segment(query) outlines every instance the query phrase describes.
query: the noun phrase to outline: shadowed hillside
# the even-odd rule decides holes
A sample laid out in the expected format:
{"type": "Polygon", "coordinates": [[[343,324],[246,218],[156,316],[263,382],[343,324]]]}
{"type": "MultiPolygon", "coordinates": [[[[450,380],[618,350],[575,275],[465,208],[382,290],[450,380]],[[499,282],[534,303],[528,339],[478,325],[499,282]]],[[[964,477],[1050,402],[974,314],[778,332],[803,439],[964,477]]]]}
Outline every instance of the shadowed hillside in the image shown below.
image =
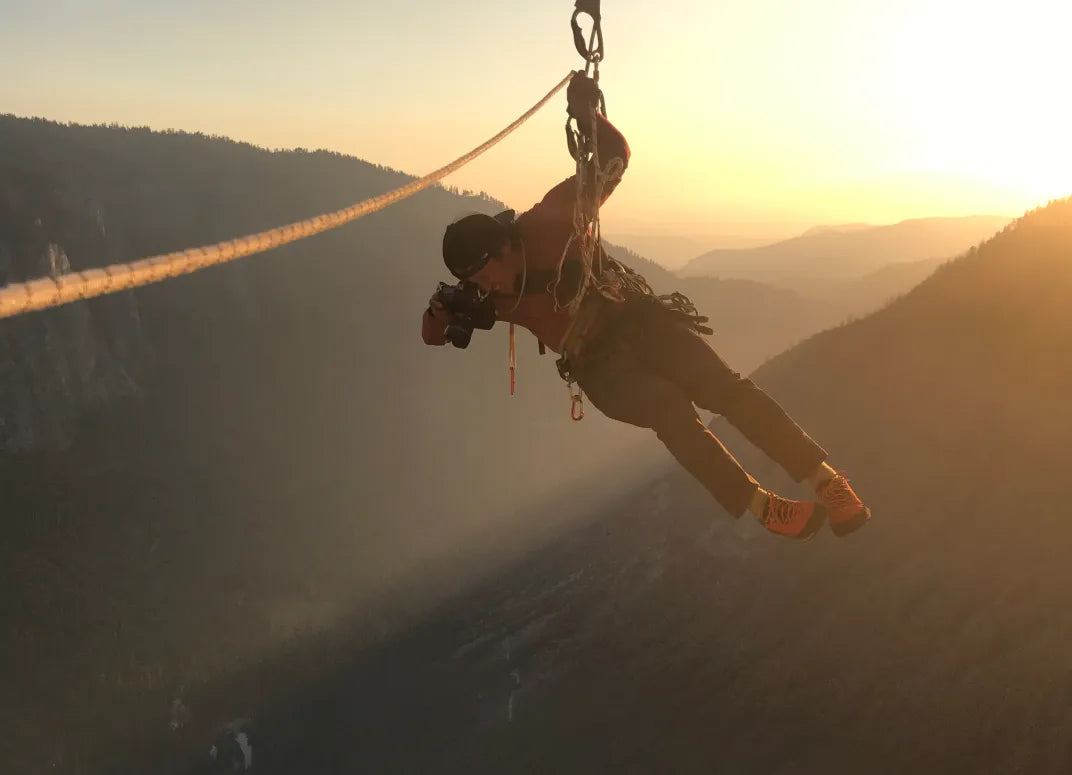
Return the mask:
{"type": "MultiPolygon", "coordinates": [[[[726,635],[691,680],[705,707],[716,705],[729,733],[742,733],[766,751],[740,755],[761,771],[884,771],[1063,772],[1070,765],[1069,690],[1072,673],[1065,647],[1072,630],[1066,601],[1072,592],[1066,548],[1072,542],[1063,471],[1072,463],[1072,413],[1066,396],[1072,383],[1072,333],[1066,311],[1072,302],[1072,200],[1065,199],[1027,214],[984,244],[942,267],[914,291],[874,315],[815,337],[760,369],[754,377],[831,451],[833,464],[848,469],[877,516],[859,536],[839,541],[826,534],[805,547],[770,541],[750,525],[738,525],[749,549],[738,579],[722,581],[726,569],[692,567],[692,623],[668,631],[658,625],[660,643],[699,643],[716,630],[726,635]],[[725,646],[744,638],[763,643],[728,673],[725,646]],[[749,732],[749,718],[762,725],[763,734],[749,732]],[[727,581],[739,592],[718,592],[727,581]]],[[[665,681],[675,668],[654,666],[643,680],[659,686],[645,698],[665,710],[681,702],[680,689],[665,681]]],[[[799,493],[749,454],[742,456],[763,481],[799,493]]],[[[726,431],[732,450],[745,452],[748,443],[726,431]]],[[[667,519],[677,519],[686,502],[667,508],[667,519]]],[[[695,645],[674,661],[699,659],[695,645]]],[[[665,595],[685,601],[682,589],[665,595]]]]}
{"type": "MultiPolygon", "coordinates": [[[[330,772],[368,763],[379,771],[498,772],[686,772],[1065,773],[1072,767],[1072,669],[1066,647],[1072,635],[1069,510],[1064,504],[1065,471],[1072,462],[1072,413],[1067,404],[1072,330],[1065,318],[1072,296],[1072,203],[1070,198],[1029,213],[880,312],[807,341],[760,369],[755,377],[828,448],[875,510],[873,522],[851,538],[835,539],[827,530],[805,545],[776,539],[748,518],[732,523],[689,478],[675,472],[585,529],[548,546],[371,661],[324,684],[302,704],[304,722],[286,739],[280,714],[264,716],[260,736],[269,772],[289,772],[301,761],[330,772]],[[370,694],[354,702],[357,686],[370,694]]],[[[765,482],[800,493],[746,453],[747,445],[719,423],[719,432],[765,482]]]]}
{"type": "MultiPolygon", "coordinates": [[[[625,475],[647,468],[660,452],[635,429],[614,425],[593,413],[581,424],[570,422],[568,395],[549,355],[541,358],[531,335],[518,335],[518,394],[509,396],[506,330],[478,333],[468,351],[424,346],[419,318],[438,279],[447,279],[439,253],[443,226],[463,213],[503,207],[489,198],[435,188],[347,226],[264,254],[136,290],[0,321],[0,477],[6,505],[0,541],[0,655],[18,673],[5,678],[0,717],[9,734],[0,739],[0,771],[79,771],[129,752],[152,731],[167,733],[173,703],[205,681],[264,660],[300,633],[325,629],[345,616],[367,617],[362,638],[375,639],[471,576],[568,521],[605,496],[584,483],[611,468],[625,475]],[[551,492],[572,494],[568,508],[544,505],[551,492]],[[562,452],[583,443],[584,455],[562,452]]],[[[337,209],[410,181],[410,176],[333,153],[271,152],[221,138],[0,117],[0,277],[5,282],[112,263],[230,238],[337,209]]]]}
{"type": "MultiPolygon", "coordinates": [[[[265,771],[545,771],[758,769],[791,771],[838,763],[873,764],[876,750],[902,770],[919,762],[1000,763],[1016,734],[1035,741],[1023,761],[1065,762],[1050,732],[1067,699],[1055,647],[1070,629],[1060,616],[1062,520],[1052,512],[1067,423],[1057,394],[1068,378],[1059,312],[1067,305],[1067,201],[1030,216],[875,316],[809,340],[766,367],[759,377],[849,469],[877,509],[876,523],[851,541],[788,545],[725,518],[693,482],[675,472],[649,491],[667,456],[647,432],[610,423],[592,411],[581,425],[569,422],[567,392],[529,335],[519,336],[518,396],[508,396],[504,331],[478,334],[467,352],[421,345],[417,319],[442,272],[438,251],[443,225],[468,210],[496,211],[502,203],[436,188],[356,223],[266,254],[137,290],[0,322],[0,484],[4,489],[0,655],[10,670],[0,697],[0,759],[6,772],[114,772],[167,751],[203,751],[208,732],[229,718],[253,714],[265,771]],[[987,708],[938,740],[923,729],[987,708]],[[831,748],[831,718],[850,730],[831,748]],[[1046,543],[1019,521],[1035,513],[1046,543]],[[591,512],[602,519],[558,538],[591,512]],[[893,711],[917,721],[891,729],[893,711]],[[487,586],[461,594],[488,573],[487,586]]],[[[334,154],[266,151],[219,138],[0,118],[0,277],[9,282],[212,242],[332,210],[406,182],[408,176],[334,154]]],[[[722,335],[776,350],[809,332],[793,314],[788,332],[769,321],[806,305],[787,292],[746,281],[680,281],[638,261],[657,289],[688,292],[722,335]]]]}

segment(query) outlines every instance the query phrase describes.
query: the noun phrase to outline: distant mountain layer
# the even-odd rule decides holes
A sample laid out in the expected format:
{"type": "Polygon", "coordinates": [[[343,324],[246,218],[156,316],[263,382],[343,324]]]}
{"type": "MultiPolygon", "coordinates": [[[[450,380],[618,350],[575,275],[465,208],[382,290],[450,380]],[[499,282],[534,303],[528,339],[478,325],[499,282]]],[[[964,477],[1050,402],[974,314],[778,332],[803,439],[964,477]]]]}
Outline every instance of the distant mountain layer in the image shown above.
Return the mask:
{"type": "Polygon", "coordinates": [[[696,236],[680,236],[668,234],[646,234],[608,233],[603,236],[611,241],[626,246],[632,250],[657,262],[663,267],[675,270],[681,267],[694,257],[710,249],[715,245],[721,248],[748,248],[768,244],[772,240],[759,237],[729,234],[706,237],[696,236]]]}
{"type": "Polygon", "coordinates": [[[642,273],[659,294],[678,290],[688,295],[702,314],[708,316],[714,333],[711,341],[723,358],[737,370],[747,373],[768,359],[824,329],[873,311],[907,291],[927,277],[944,260],[934,259],[891,264],[859,278],[808,284],[801,283],[799,288],[788,288],[755,280],[698,276],[680,277],[624,248],[607,244],[612,253],[642,273]]]}
{"type": "Polygon", "coordinates": [[[872,224],[859,222],[854,223],[827,225],[820,225],[812,227],[804,232],[802,236],[810,236],[818,234],[836,232],[854,232],[874,228],[872,224]]]}
{"type": "Polygon", "coordinates": [[[1009,217],[980,215],[961,218],[934,218],[907,220],[893,225],[866,227],[854,224],[847,228],[826,228],[810,231],[797,237],[761,247],[713,250],[690,261],[681,271],[683,276],[701,275],[750,279],[778,284],[813,283],[818,280],[861,277],[888,264],[938,258],[951,258],[992,235],[1009,222],[1009,217]]]}

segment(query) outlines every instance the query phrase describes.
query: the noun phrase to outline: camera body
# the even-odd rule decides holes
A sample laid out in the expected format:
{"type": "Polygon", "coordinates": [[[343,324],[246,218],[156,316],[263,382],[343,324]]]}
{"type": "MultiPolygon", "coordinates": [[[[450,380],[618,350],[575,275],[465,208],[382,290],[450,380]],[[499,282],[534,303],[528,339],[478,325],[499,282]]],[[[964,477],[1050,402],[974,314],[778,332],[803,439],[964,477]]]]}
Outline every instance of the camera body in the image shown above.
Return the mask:
{"type": "Polygon", "coordinates": [[[451,322],[445,329],[445,337],[457,348],[465,348],[469,345],[474,329],[490,330],[496,321],[496,313],[492,299],[487,295],[474,283],[464,280],[452,285],[440,282],[434,295],[451,315],[451,322]]]}

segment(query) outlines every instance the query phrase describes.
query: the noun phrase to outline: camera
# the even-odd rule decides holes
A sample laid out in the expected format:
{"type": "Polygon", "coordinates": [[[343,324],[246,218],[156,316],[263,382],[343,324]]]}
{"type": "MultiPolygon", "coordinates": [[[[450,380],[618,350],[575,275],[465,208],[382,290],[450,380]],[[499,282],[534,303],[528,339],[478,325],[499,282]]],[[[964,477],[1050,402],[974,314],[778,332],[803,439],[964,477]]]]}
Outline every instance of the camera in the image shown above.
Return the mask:
{"type": "Polygon", "coordinates": [[[465,348],[469,345],[474,329],[490,330],[496,321],[496,313],[492,299],[487,295],[474,282],[462,281],[454,285],[439,282],[435,296],[451,316],[451,323],[445,328],[445,336],[455,347],[465,348]]]}

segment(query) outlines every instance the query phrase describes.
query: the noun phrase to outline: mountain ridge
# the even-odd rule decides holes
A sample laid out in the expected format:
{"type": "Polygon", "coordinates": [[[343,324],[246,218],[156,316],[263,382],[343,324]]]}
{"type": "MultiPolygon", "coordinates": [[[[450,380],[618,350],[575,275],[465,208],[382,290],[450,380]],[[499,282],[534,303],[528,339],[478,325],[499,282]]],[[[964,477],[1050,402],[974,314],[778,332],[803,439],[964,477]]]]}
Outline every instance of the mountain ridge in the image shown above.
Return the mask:
{"type": "Polygon", "coordinates": [[[848,231],[812,230],[802,235],[758,248],[714,250],[697,257],[680,270],[682,276],[711,274],[770,281],[780,284],[859,276],[876,270],[889,263],[938,258],[951,258],[996,232],[1012,219],[1004,216],[976,216],[911,219],[892,224],[848,231]]]}

